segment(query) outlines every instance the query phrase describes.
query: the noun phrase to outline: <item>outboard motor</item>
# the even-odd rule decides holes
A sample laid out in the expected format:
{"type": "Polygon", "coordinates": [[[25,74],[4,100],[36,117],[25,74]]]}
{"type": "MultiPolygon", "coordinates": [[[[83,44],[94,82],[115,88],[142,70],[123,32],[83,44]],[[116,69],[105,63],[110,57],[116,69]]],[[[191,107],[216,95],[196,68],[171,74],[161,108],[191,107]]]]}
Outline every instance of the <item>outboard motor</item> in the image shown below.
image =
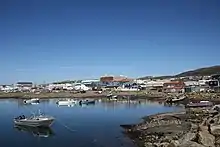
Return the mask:
{"type": "Polygon", "coordinates": [[[79,103],[79,105],[82,105],[82,100],[80,100],[79,103]]]}

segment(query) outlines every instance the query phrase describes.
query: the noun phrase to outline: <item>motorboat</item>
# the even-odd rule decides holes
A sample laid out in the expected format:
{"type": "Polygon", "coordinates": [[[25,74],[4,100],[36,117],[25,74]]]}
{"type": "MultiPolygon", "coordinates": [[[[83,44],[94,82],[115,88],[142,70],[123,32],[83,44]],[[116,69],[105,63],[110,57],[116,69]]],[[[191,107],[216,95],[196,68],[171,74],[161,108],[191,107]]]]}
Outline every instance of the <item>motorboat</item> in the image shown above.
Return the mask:
{"type": "Polygon", "coordinates": [[[22,126],[16,125],[14,126],[18,131],[30,133],[31,134],[35,137],[43,137],[45,138],[53,136],[54,134],[53,130],[49,127],[38,127],[22,126]]]}
{"type": "Polygon", "coordinates": [[[80,100],[79,102],[80,106],[82,104],[95,104],[95,100],[91,99],[88,99],[84,100],[80,100]]]}
{"type": "Polygon", "coordinates": [[[60,106],[69,106],[77,104],[79,102],[77,100],[69,99],[67,100],[60,100],[56,103],[60,106]]]}
{"type": "Polygon", "coordinates": [[[212,107],[213,105],[213,103],[209,101],[199,101],[201,102],[197,102],[195,103],[191,102],[184,107],[188,107],[186,108],[194,107],[212,107]]]}
{"type": "Polygon", "coordinates": [[[182,97],[170,98],[166,99],[166,102],[169,103],[174,103],[182,101],[183,101],[187,98],[184,96],[180,96],[182,97]]]}
{"type": "Polygon", "coordinates": [[[23,101],[24,104],[35,104],[40,102],[41,101],[37,98],[32,98],[34,99],[28,99],[23,101]]]}
{"type": "Polygon", "coordinates": [[[107,96],[107,98],[110,98],[114,95],[110,93],[109,93],[107,96]]]}
{"type": "Polygon", "coordinates": [[[19,116],[15,118],[14,119],[14,124],[16,125],[23,126],[38,127],[47,127],[51,126],[55,119],[55,118],[51,116],[47,116],[42,114],[39,112],[39,115],[33,115],[29,117],[25,117],[24,115],[19,116]]]}

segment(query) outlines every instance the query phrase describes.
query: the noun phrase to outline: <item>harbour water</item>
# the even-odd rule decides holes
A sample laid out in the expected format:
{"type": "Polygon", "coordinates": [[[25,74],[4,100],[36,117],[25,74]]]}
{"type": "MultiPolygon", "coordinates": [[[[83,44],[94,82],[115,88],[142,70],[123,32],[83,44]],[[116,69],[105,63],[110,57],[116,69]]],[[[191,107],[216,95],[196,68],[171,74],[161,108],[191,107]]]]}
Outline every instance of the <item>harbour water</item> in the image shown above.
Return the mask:
{"type": "Polygon", "coordinates": [[[22,146],[43,147],[41,146],[54,147],[89,147],[135,147],[131,140],[124,136],[120,124],[127,124],[136,123],[140,121],[142,117],[148,115],[163,112],[179,111],[182,108],[176,107],[169,107],[162,104],[146,102],[139,103],[135,104],[121,103],[120,102],[116,103],[105,103],[99,102],[94,105],[82,106],[65,107],[65,106],[60,107],[56,105],[56,100],[48,100],[44,101],[37,105],[24,105],[20,100],[0,100],[0,133],[1,137],[0,138],[1,146],[7,147],[22,146]],[[54,123],[50,129],[46,128],[42,130],[36,130],[25,128],[15,128],[13,122],[13,118],[17,116],[22,114],[27,115],[31,115],[31,112],[36,112],[40,109],[43,113],[54,116],[56,119],[54,123]]]}

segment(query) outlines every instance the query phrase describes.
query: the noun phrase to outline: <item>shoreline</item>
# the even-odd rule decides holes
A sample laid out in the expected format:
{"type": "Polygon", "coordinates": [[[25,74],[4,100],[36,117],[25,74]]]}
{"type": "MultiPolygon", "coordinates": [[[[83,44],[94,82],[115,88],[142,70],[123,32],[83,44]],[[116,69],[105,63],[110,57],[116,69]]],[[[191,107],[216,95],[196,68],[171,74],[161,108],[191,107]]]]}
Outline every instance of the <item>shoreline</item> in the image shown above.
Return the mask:
{"type": "Polygon", "coordinates": [[[201,108],[193,108],[189,109],[185,109],[185,111],[154,114],[149,116],[143,117],[141,122],[136,124],[130,124],[120,125],[124,129],[123,133],[131,139],[139,147],[178,147],[193,146],[204,147],[209,146],[211,147],[220,146],[220,114],[218,111],[211,111],[206,108],[205,109],[201,108]]]}
{"type": "MultiPolygon", "coordinates": [[[[24,93],[20,92],[14,93],[0,93],[0,99],[28,99],[33,98],[46,99],[50,99],[69,98],[79,98],[84,99],[89,98],[96,99],[107,98],[108,92],[104,92],[100,94],[97,93],[93,91],[89,91],[85,93],[80,93],[62,92],[44,93],[38,93],[40,94],[32,93],[24,93]]],[[[119,99],[129,98],[132,100],[144,99],[148,100],[157,101],[165,101],[166,98],[161,95],[155,94],[157,95],[151,94],[146,94],[134,92],[117,92],[112,95],[117,95],[119,99]]]]}

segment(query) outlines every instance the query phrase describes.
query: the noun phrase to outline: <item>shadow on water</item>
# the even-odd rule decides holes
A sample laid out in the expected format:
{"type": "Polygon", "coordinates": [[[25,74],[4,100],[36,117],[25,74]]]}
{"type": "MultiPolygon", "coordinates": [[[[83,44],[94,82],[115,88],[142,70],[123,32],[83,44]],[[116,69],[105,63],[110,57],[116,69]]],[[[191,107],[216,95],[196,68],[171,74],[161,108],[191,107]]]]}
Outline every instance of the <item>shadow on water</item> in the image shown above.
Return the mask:
{"type": "Polygon", "coordinates": [[[55,135],[54,131],[49,127],[35,127],[21,126],[15,125],[14,128],[19,131],[22,132],[26,132],[33,135],[35,137],[45,137],[43,138],[51,137],[55,135]]]}

